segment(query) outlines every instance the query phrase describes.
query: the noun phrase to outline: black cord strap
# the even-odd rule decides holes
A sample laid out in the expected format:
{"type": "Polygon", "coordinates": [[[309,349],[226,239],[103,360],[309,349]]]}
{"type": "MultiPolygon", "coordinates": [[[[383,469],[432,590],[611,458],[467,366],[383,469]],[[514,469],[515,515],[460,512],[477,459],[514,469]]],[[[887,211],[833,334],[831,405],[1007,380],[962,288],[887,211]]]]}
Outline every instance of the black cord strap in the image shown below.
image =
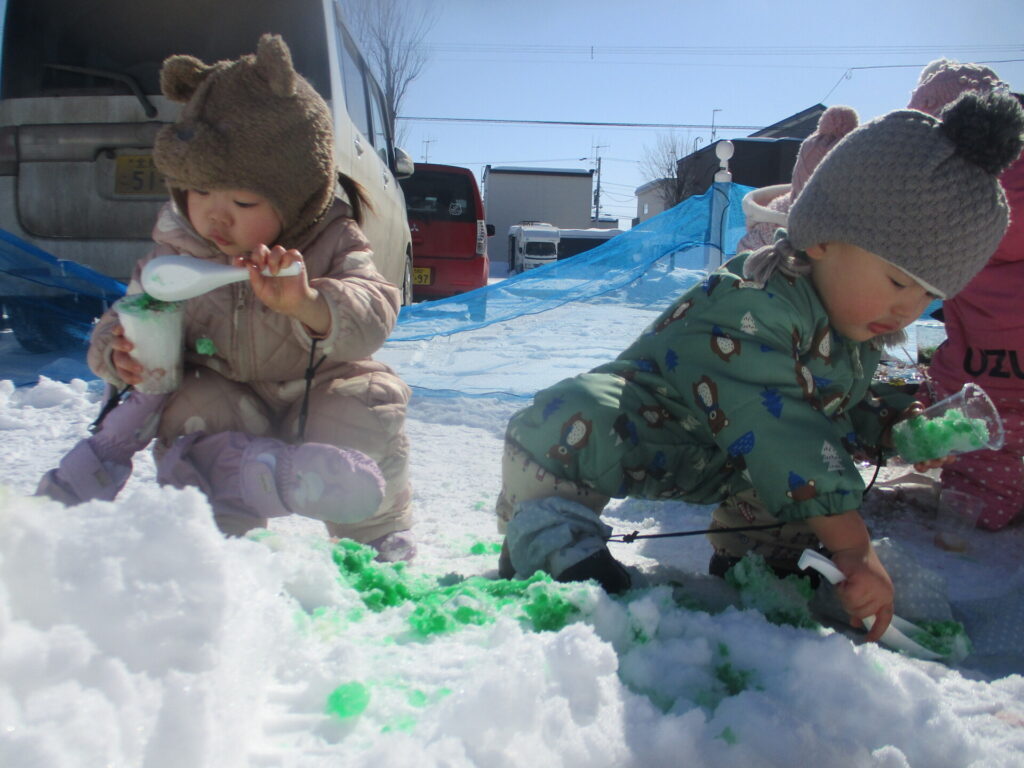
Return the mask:
{"type": "MultiPolygon", "coordinates": [[[[782,527],[786,522],[736,527],[721,527],[690,531],[650,534],[641,534],[636,530],[627,534],[613,534],[607,541],[615,543],[631,543],[638,539],[650,539],[691,536],[710,533],[726,533],[773,529],[782,527]]],[[[886,459],[879,448],[874,474],[865,489],[865,493],[873,486],[882,467],[886,465],[886,459]]]]}
{"type": "Polygon", "coordinates": [[[326,353],[314,364],[314,359],[316,347],[319,340],[314,338],[311,345],[308,365],[304,375],[305,381],[305,386],[302,405],[299,414],[298,435],[300,443],[305,440],[305,429],[308,416],[309,398],[311,387],[316,371],[326,359],[326,353]]]}
{"type": "Polygon", "coordinates": [[[131,385],[126,385],[123,389],[118,390],[112,386],[113,391],[104,404],[97,418],[89,425],[88,430],[91,434],[95,434],[100,428],[104,419],[113,409],[119,405],[122,399],[131,387],[131,385]]]}
{"type": "Polygon", "coordinates": [[[709,533],[726,533],[779,528],[786,524],[784,521],[779,523],[734,527],[725,527],[688,531],[652,534],[640,534],[638,530],[628,534],[614,534],[607,541],[617,543],[631,543],[638,539],[648,539],[691,536],[709,533]]]}

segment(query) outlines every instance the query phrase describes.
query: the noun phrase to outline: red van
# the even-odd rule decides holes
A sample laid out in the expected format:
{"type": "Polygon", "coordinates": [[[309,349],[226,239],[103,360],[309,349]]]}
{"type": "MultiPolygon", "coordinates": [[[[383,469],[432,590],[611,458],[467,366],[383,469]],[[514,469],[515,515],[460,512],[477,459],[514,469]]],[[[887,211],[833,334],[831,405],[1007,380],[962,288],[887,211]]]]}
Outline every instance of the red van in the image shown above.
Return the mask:
{"type": "Polygon", "coordinates": [[[399,180],[404,192],[413,248],[413,294],[416,299],[442,298],[469,291],[486,285],[489,273],[487,238],[494,234],[494,227],[485,223],[484,211],[479,189],[472,171],[466,168],[438,164],[416,163],[414,175],[399,180]]]}

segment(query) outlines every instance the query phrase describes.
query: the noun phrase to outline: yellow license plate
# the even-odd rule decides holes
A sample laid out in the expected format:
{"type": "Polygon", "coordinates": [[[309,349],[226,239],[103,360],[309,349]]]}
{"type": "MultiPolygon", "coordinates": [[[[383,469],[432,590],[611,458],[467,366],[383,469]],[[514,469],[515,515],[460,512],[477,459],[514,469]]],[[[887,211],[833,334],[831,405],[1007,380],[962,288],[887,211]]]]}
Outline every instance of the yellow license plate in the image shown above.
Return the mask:
{"type": "Polygon", "coordinates": [[[432,268],[413,268],[413,285],[431,285],[431,278],[432,268]]]}
{"type": "Polygon", "coordinates": [[[114,193],[118,195],[144,195],[153,196],[165,194],[166,190],[163,177],[156,168],[151,155],[121,155],[116,158],[115,167],[114,193]]]}

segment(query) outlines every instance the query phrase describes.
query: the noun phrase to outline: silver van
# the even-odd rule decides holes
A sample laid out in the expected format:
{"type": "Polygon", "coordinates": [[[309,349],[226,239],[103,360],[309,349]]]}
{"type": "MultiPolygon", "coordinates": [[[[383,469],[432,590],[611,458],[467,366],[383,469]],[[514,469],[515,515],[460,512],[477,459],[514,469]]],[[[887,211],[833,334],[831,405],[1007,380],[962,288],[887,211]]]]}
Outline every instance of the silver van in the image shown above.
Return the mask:
{"type": "MultiPolygon", "coordinates": [[[[0,76],[0,229],[56,257],[126,282],[137,259],[147,251],[156,214],[168,195],[150,157],[154,136],[163,124],[174,120],[180,106],[161,97],[158,74],[163,60],[171,54],[188,53],[208,63],[251,53],[262,33],[279,33],[290,46],[295,66],[330,104],[335,124],[337,167],[363,185],[372,204],[364,228],[373,246],[379,271],[402,288],[406,304],[412,297],[412,247],[402,191],[396,180],[414,172],[410,156],[394,146],[382,93],[344,23],[341,4],[333,0],[183,0],[178,3],[131,0],[0,0],[4,19],[0,76]]],[[[17,338],[29,351],[46,351],[62,341],[52,319],[61,302],[83,300],[83,296],[26,296],[0,274],[0,297],[17,338]]],[[[104,309],[98,300],[95,315],[104,309]]]]}

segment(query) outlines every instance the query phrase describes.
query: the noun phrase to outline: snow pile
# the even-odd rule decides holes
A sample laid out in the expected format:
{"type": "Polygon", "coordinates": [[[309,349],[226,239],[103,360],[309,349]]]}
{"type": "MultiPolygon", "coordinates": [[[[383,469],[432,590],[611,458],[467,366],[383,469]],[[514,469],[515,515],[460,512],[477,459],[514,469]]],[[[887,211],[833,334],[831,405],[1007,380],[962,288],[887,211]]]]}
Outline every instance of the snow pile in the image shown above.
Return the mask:
{"type": "MultiPolygon", "coordinates": [[[[420,556],[408,568],[374,565],[359,546],[331,544],[314,521],[290,518],[249,539],[226,540],[216,532],[201,494],[156,487],[151,458],[140,455],[134,477],[118,501],[72,508],[29,496],[38,478],[78,438],[95,415],[99,394],[95,384],[44,381],[27,389],[0,382],[0,634],[0,765],[7,767],[125,765],[144,766],[568,766],[692,765],[940,766],[1012,766],[1024,760],[1024,678],[913,660],[827,629],[773,624],[757,611],[736,609],[724,583],[702,575],[710,551],[702,536],[612,545],[650,584],[614,600],[590,585],[558,585],[540,577],[528,583],[496,580],[497,537],[492,515],[503,426],[514,407],[499,400],[416,398],[409,420],[420,556]]],[[[924,526],[899,518],[883,525],[950,578],[953,597],[996,598],[1019,571],[1020,529],[990,536],[959,557],[935,548],[924,526]]],[[[615,530],[653,532],[704,528],[708,510],[680,504],[628,501],[615,504],[606,517],[615,530]]]]}

